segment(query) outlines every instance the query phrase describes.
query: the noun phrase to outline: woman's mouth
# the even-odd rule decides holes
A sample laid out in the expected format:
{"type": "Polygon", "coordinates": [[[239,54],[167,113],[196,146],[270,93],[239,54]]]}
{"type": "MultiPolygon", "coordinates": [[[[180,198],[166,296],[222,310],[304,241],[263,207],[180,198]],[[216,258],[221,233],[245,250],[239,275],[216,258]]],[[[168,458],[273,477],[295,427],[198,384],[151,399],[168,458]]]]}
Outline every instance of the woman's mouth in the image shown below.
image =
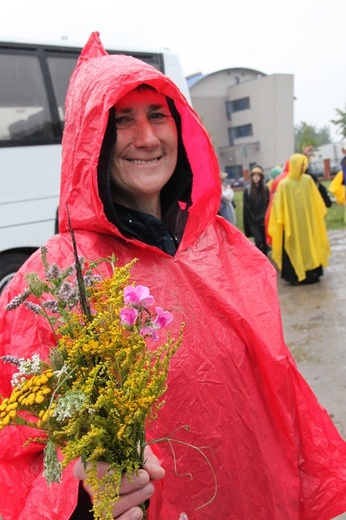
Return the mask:
{"type": "Polygon", "coordinates": [[[160,159],[160,157],[157,158],[148,160],[134,159],[127,159],[129,162],[140,165],[156,164],[160,159]]]}

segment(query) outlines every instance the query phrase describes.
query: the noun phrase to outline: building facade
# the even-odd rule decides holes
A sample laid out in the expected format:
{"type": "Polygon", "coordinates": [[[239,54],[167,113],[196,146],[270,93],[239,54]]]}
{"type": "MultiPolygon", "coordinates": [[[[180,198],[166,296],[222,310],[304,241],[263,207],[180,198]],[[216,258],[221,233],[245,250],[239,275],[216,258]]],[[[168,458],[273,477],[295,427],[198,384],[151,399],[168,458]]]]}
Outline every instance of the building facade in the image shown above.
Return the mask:
{"type": "Polygon", "coordinates": [[[293,74],[278,74],[268,75],[252,69],[240,68],[230,68],[205,75],[198,73],[187,78],[193,106],[205,125],[212,139],[219,161],[221,170],[226,171],[230,179],[247,178],[249,172],[254,164],[260,164],[268,177],[272,168],[277,165],[283,165],[294,151],[294,111],[293,74]]]}

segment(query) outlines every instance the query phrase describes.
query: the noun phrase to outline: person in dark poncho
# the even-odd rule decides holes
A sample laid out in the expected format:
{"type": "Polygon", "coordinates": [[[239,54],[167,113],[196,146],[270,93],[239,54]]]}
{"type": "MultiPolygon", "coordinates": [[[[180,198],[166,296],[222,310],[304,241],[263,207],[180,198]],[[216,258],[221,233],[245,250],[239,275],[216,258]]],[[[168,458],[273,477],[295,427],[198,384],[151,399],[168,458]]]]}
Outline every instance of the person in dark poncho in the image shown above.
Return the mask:
{"type": "MultiPolygon", "coordinates": [[[[309,162],[308,163],[308,165],[306,169],[305,174],[310,175],[314,181],[327,208],[330,208],[332,204],[332,201],[329,196],[328,193],[327,189],[325,187],[320,181],[317,174],[314,174],[311,169],[309,162]]],[[[314,146],[310,145],[306,147],[305,146],[303,154],[308,158],[308,161],[310,161],[310,158],[313,156],[314,152],[314,146]]]]}
{"type": "Polygon", "coordinates": [[[243,214],[244,232],[247,237],[253,237],[256,246],[263,254],[267,255],[269,249],[266,241],[265,226],[264,220],[269,201],[269,190],[265,181],[263,169],[259,166],[255,166],[251,171],[250,178],[250,183],[244,188],[243,203],[243,214]]]}

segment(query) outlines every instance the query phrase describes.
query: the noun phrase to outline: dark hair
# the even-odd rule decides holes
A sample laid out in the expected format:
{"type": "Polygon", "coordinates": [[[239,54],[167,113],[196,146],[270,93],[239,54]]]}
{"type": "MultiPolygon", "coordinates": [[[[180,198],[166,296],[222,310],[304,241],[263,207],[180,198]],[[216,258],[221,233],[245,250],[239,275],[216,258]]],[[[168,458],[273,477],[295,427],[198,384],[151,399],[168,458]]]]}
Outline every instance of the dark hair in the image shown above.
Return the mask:
{"type": "Polygon", "coordinates": [[[269,199],[269,192],[266,186],[266,183],[264,175],[263,169],[260,165],[256,164],[252,168],[250,176],[251,177],[250,188],[250,196],[251,200],[255,201],[258,197],[263,197],[263,200],[267,203],[269,199]],[[262,177],[257,185],[253,182],[252,176],[255,173],[257,173],[262,177]],[[260,168],[262,173],[252,171],[256,168],[260,168]]]}

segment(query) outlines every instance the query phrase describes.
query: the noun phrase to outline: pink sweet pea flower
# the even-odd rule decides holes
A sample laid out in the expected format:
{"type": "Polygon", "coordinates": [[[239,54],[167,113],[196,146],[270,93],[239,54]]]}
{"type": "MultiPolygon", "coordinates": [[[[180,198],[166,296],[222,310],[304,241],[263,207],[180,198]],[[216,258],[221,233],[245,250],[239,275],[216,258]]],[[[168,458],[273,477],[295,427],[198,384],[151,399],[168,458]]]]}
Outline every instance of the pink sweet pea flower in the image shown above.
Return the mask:
{"type": "Polygon", "coordinates": [[[153,328],[154,326],[157,330],[169,324],[173,320],[173,316],[170,312],[166,311],[165,311],[160,307],[156,307],[156,311],[157,315],[153,321],[152,322],[153,328]]]}
{"type": "Polygon", "coordinates": [[[148,307],[154,304],[155,300],[150,294],[149,288],[141,285],[135,286],[128,286],[124,288],[124,302],[129,305],[141,307],[148,307]]]}
{"type": "Polygon", "coordinates": [[[120,311],[120,318],[121,324],[127,327],[132,327],[135,323],[138,317],[138,312],[135,308],[131,307],[125,307],[127,308],[122,308],[120,311]]]}
{"type": "Polygon", "coordinates": [[[143,336],[147,336],[151,337],[153,341],[157,341],[159,338],[157,331],[151,326],[147,325],[140,329],[140,334],[143,336]]]}

